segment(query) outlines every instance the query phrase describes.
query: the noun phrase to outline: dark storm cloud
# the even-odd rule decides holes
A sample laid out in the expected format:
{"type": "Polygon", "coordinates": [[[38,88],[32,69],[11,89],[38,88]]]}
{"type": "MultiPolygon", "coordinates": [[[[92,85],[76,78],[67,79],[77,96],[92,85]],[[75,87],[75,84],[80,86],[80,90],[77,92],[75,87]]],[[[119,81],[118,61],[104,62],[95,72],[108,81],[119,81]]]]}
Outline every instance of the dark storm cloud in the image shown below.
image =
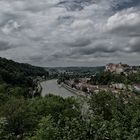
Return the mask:
{"type": "Polygon", "coordinates": [[[126,8],[134,7],[140,5],[140,1],[138,0],[125,0],[123,1],[122,1],[116,5],[112,7],[113,9],[114,10],[118,10],[116,11],[121,10],[122,10],[126,8]]]}
{"type": "Polygon", "coordinates": [[[96,48],[83,49],[78,52],[83,55],[89,55],[93,54],[97,52],[110,53],[112,53],[117,51],[119,50],[117,50],[113,48],[114,49],[110,48],[112,49],[108,48],[102,47],[98,47],[96,48]]]}
{"type": "Polygon", "coordinates": [[[95,47],[86,48],[82,48],[72,52],[74,53],[75,52],[81,55],[92,55],[98,52],[101,53],[113,53],[119,50],[115,48],[111,48],[106,45],[102,44],[98,44],[98,45],[93,46],[95,47]]]}
{"type": "Polygon", "coordinates": [[[91,44],[93,42],[89,39],[84,38],[80,38],[74,41],[75,42],[64,43],[65,46],[76,47],[81,47],[79,48],[84,47],[85,47],[91,44]]]}
{"type": "Polygon", "coordinates": [[[130,51],[133,52],[140,53],[140,37],[136,37],[132,39],[131,39],[129,43],[130,48],[131,46],[130,51]]]}
{"type": "Polygon", "coordinates": [[[65,24],[69,25],[73,23],[75,19],[74,16],[62,16],[58,17],[57,21],[58,19],[58,24],[65,24]]]}
{"type": "Polygon", "coordinates": [[[56,58],[59,59],[67,57],[68,58],[77,58],[81,56],[85,56],[84,55],[88,56],[92,55],[94,57],[101,57],[105,56],[109,55],[108,56],[113,53],[115,53],[119,51],[123,51],[121,48],[119,49],[113,47],[109,47],[109,45],[108,45],[104,43],[105,44],[97,44],[93,46],[89,47],[85,47],[81,48],[82,47],[78,48],[72,48],[74,49],[66,53],[62,52],[56,52],[56,53],[52,55],[55,60],[56,58]]]}
{"type": "Polygon", "coordinates": [[[94,3],[94,0],[64,0],[60,2],[56,5],[60,6],[64,6],[68,11],[83,10],[84,7],[94,3]]]}
{"type": "Polygon", "coordinates": [[[8,43],[9,42],[0,41],[0,51],[5,51],[14,47],[14,46],[8,43]]]}
{"type": "Polygon", "coordinates": [[[7,13],[3,13],[0,17],[0,26],[4,26],[8,21],[12,20],[16,20],[20,18],[20,16],[16,14],[12,13],[14,14],[10,13],[6,12],[7,13]]]}
{"type": "Polygon", "coordinates": [[[129,36],[132,37],[140,37],[140,33],[130,33],[129,36]]]}
{"type": "Polygon", "coordinates": [[[43,60],[43,56],[39,55],[37,56],[30,56],[29,59],[31,61],[37,62],[41,62],[43,60]]]}

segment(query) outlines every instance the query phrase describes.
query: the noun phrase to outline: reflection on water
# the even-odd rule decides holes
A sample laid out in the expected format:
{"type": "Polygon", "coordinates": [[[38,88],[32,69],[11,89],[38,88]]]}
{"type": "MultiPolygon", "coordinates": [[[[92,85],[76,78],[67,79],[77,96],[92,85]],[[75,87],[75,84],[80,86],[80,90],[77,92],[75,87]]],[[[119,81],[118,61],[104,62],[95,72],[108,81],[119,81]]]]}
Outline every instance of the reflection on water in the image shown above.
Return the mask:
{"type": "Polygon", "coordinates": [[[76,95],[74,94],[62,87],[59,87],[61,86],[57,84],[57,80],[48,80],[50,81],[45,81],[41,83],[42,88],[43,88],[42,92],[42,96],[44,96],[48,94],[51,94],[60,96],[65,98],[73,96],[76,97],[76,95]]]}

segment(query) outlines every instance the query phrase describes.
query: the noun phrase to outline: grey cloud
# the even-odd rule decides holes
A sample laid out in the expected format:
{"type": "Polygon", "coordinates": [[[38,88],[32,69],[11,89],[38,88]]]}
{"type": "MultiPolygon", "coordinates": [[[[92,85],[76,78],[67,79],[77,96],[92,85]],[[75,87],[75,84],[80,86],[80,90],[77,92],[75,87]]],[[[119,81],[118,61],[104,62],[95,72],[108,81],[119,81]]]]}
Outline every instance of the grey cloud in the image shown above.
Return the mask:
{"type": "Polygon", "coordinates": [[[65,0],[61,1],[56,5],[61,6],[65,6],[65,8],[69,11],[82,10],[83,10],[84,7],[94,3],[94,0],[65,0]]]}
{"type": "Polygon", "coordinates": [[[0,41],[0,51],[5,51],[14,47],[16,46],[14,46],[9,43],[4,41],[0,41]]]}
{"type": "Polygon", "coordinates": [[[127,25],[123,25],[115,28],[110,31],[110,33],[122,35],[120,36],[125,36],[123,35],[127,36],[131,36],[129,37],[136,36],[140,36],[140,32],[139,25],[134,26],[130,26],[126,24],[127,25]]]}
{"type": "Polygon", "coordinates": [[[140,37],[135,37],[137,38],[132,38],[129,43],[130,47],[130,51],[133,52],[140,53],[140,37]]]}
{"type": "Polygon", "coordinates": [[[30,56],[29,59],[31,61],[37,62],[41,62],[43,60],[43,56],[41,55],[36,55],[38,56],[34,55],[36,56],[30,56]]]}
{"type": "Polygon", "coordinates": [[[89,47],[91,48],[83,48],[76,51],[81,55],[92,55],[98,52],[103,53],[113,53],[119,50],[115,48],[109,48],[109,47],[102,44],[100,45],[98,45],[93,48],[89,47]]]}
{"type": "Polygon", "coordinates": [[[3,13],[0,17],[1,21],[0,19],[0,26],[4,26],[8,21],[12,20],[16,20],[20,18],[20,16],[19,15],[6,12],[7,13],[3,13]]]}
{"type": "Polygon", "coordinates": [[[117,48],[111,47],[108,45],[104,43],[105,44],[95,44],[97,45],[92,44],[92,48],[91,46],[89,47],[82,47],[82,49],[79,45],[79,48],[75,48],[75,47],[71,50],[67,52],[61,51],[63,52],[56,52],[53,56],[54,58],[61,59],[66,57],[69,58],[74,59],[80,57],[78,58],[85,56],[89,56],[89,59],[91,55],[96,58],[99,57],[105,57],[110,56],[110,54],[114,53],[114,54],[120,51],[122,51],[122,49],[121,48],[117,48]]]}
{"type": "Polygon", "coordinates": [[[73,23],[75,19],[74,16],[68,16],[70,15],[66,16],[59,16],[57,20],[58,20],[58,24],[67,24],[68,25],[73,23]]]}
{"type": "Polygon", "coordinates": [[[134,7],[139,5],[140,3],[140,1],[138,0],[124,0],[122,1],[115,6],[111,7],[114,9],[112,10],[117,10],[118,11],[123,9],[126,8],[134,7]]]}
{"type": "Polygon", "coordinates": [[[140,33],[130,33],[129,36],[132,37],[140,37],[140,33]]]}
{"type": "MultiPolygon", "coordinates": [[[[139,52],[139,43],[138,39],[132,39],[135,38],[139,38],[140,33],[139,10],[139,6],[128,9],[124,8],[120,10],[112,10],[112,7],[117,5],[123,1],[121,0],[38,0],[11,0],[0,0],[0,40],[4,42],[10,42],[11,44],[6,43],[1,46],[4,46],[0,48],[0,56],[6,57],[12,59],[22,62],[28,62],[32,64],[45,66],[50,65],[68,65],[72,64],[79,65],[87,65],[92,63],[100,61],[100,63],[111,60],[111,59],[117,62],[117,56],[119,56],[118,61],[122,59],[129,61],[133,59],[137,62],[139,56],[134,53],[139,52]]],[[[132,1],[130,0],[123,0],[126,1],[132,1]]]]}
{"type": "Polygon", "coordinates": [[[83,38],[78,38],[80,39],[76,39],[76,40],[72,42],[73,41],[65,43],[64,44],[64,45],[72,47],[85,47],[91,44],[93,42],[89,39],[83,38]]]}
{"type": "Polygon", "coordinates": [[[105,27],[107,31],[111,32],[109,33],[118,34],[124,36],[124,35],[127,36],[139,36],[140,32],[140,27],[139,29],[140,21],[140,13],[138,8],[129,8],[131,9],[126,9],[122,11],[115,14],[108,19],[107,26],[105,27]]]}

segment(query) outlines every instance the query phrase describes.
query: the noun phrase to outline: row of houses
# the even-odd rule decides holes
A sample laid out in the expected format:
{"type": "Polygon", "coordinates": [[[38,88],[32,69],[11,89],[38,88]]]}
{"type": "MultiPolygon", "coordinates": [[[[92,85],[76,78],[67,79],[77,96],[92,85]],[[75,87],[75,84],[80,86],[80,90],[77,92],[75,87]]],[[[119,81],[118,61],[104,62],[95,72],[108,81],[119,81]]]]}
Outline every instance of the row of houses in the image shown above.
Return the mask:
{"type": "Polygon", "coordinates": [[[90,94],[93,93],[98,93],[100,91],[111,91],[115,93],[119,93],[121,90],[132,91],[136,91],[140,92],[140,84],[128,85],[126,85],[122,83],[118,83],[107,85],[92,85],[86,82],[89,79],[84,78],[86,79],[83,78],[81,79],[80,79],[78,83],[75,83],[74,80],[65,81],[65,85],[66,84],[72,88],[74,88],[78,90],[83,91],[90,94]]]}

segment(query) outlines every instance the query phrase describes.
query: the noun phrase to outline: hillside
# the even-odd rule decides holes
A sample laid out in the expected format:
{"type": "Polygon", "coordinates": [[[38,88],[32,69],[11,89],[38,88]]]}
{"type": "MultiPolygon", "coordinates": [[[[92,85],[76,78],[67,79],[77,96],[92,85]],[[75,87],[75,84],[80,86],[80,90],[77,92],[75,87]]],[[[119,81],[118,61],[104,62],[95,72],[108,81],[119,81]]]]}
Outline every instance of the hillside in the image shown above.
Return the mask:
{"type": "Polygon", "coordinates": [[[29,80],[29,76],[31,78],[38,76],[47,76],[48,73],[42,68],[40,67],[33,66],[29,64],[18,63],[11,60],[8,60],[4,58],[0,58],[0,81],[6,82],[6,83],[14,85],[16,84],[21,85],[21,84],[26,85],[27,80],[29,80]]]}
{"type": "Polygon", "coordinates": [[[0,58],[0,91],[2,90],[3,92],[7,94],[7,93],[11,95],[16,95],[17,97],[17,94],[19,95],[19,93],[17,93],[16,92],[20,90],[20,96],[21,95],[25,96],[23,97],[28,97],[34,89],[36,87],[36,83],[34,82],[37,76],[45,76],[45,78],[48,74],[43,68],[34,66],[28,64],[18,63],[11,60],[8,60],[4,58],[0,58]]]}

